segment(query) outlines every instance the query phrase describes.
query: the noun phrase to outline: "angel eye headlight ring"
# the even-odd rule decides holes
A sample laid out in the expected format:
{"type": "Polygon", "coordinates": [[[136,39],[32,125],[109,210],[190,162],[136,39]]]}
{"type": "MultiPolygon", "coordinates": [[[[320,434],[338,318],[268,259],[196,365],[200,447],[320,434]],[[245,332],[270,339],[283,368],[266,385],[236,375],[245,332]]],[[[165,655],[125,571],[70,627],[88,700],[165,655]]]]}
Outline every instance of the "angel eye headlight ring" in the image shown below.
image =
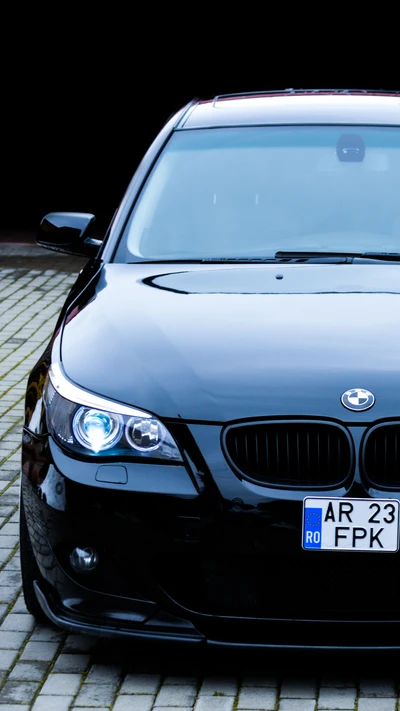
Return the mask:
{"type": "Polygon", "coordinates": [[[166,429],[156,418],[144,418],[133,416],[127,423],[125,429],[125,435],[126,439],[132,448],[141,452],[149,452],[158,449],[164,442],[167,434],[166,429]]]}
{"type": "Polygon", "coordinates": [[[72,425],[73,433],[77,441],[84,447],[96,453],[111,448],[121,439],[123,432],[123,425],[122,418],[117,414],[91,408],[84,407],[80,407],[77,411],[74,416],[72,425]]]}

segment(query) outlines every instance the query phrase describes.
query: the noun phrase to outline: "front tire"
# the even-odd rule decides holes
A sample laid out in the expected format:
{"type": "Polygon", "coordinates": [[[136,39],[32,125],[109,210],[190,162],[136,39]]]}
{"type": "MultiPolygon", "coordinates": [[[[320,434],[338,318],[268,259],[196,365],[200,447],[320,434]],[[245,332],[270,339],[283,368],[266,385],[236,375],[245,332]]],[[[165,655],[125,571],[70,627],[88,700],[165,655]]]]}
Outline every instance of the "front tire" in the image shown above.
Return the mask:
{"type": "Polygon", "coordinates": [[[23,592],[25,603],[28,611],[35,617],[37,621],[44,622],[49,622],[38,602],[35,592],[34,585],[34,581],[39,580],[41,576],[40,571],[35,558],[29,534],[23,502],[21,496],[20,505],[20,554],[23,592]]]}

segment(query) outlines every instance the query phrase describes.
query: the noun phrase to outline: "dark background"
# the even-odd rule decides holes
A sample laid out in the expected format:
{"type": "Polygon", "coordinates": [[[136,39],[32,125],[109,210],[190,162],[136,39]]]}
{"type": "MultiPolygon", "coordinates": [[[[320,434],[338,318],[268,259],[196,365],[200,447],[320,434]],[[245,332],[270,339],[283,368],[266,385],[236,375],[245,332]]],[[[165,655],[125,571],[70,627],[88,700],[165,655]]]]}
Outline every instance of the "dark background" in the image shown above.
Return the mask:
{"type": "MultiPolygon", "coordinates": [[[[0,233],[14,235],[34,232],[42,216],[47,212],[60,210],[94,212],[100,226],[105,229],[119,202],[141,157],[170,114],[193,98],[247,90],[312,87],[400,88],[395,65],[385,59],[378,65],[374,55],[369,63],[355,52],[351,62],[339,53],[341,42],[335,41],[335,53],[322,36],[318,45],[299,33],[296,43],[285,37],[285,44],[265,44],[258,46],[258,54],[251,53],[238,35],[229,38],[228,48],[217,59],[212,48],[220,44],[215,35],[203,36],[201,44],[188,36],[190,47],[171,38],[161,43],[154,36],[135,37],[127,44],[125,39],[118,40],[125,50],[122,54],[115,51],[115,43],[107,45],[107,33],[98,37],[92,27],[90,43],[81,41],[87,31],[72,17],[68,26],[71,30],[67,36],[57,34],[61,23],[53,22],[51,33],[29,32],[29,23],[25,22],[24,34],[18,34],[18,44],[7,45],[2,62],[0,117],[0,184],[1,190],[0,233]]],[[[7,39],[3,26],[3,40],[7,39]]]]}

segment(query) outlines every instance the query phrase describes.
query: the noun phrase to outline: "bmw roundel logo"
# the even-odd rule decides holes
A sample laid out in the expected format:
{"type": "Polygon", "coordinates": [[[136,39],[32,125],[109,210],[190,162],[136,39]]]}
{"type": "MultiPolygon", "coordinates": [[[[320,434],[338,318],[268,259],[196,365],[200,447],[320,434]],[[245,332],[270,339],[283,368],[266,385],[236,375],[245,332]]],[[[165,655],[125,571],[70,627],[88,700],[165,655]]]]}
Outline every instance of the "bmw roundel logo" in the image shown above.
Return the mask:
{"type": "Polygon", "coordinates": [[[375,397],[370,391],[363,389],[359,388],[356,388],[345,391],[341,397],[341,402],[347,409],[355,411],[361,411],[366,410],[370,408],[374,405],[375,401],[375,397]]]}

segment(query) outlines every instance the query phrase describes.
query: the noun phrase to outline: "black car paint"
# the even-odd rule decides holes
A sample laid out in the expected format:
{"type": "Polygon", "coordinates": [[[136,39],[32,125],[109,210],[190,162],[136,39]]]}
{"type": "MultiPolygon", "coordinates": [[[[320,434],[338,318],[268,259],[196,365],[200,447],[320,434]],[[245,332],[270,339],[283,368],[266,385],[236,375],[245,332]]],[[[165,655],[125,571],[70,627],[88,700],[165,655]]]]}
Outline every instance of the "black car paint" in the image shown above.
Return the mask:
{"type": "Polygon", "coordinates": [[[371,487],[360,465],[364,433],[372,424],[399,417],[397,387],[400,280],[398,264],[182,265],[109,264],[116,240],[143,180],[173,128],[190,108],[170,121],[143,161],[112,224],[105,246],[81,273],[63,309],[51,343],[29,377],[22,455],[22,493],[35,554],[43,578],[37,584],[38,598],[50,618],[64,628],[108,635],[204,644],[315,648],[399,648],[396,584],[400,554],[391,554],[392,570],[390,603],[385,613],[379,583],[387,573],[382,556],[356,557],[351,553],[309,553],[301,549],[302,503],[305,491],[267,487],[250,482],[233,471],[223,453],[221,439],[226,424],[244,420],[314,418],[343,424],[355,443],[351,478],[323,495],[397,498],[399,493],[371,487]],[[64,451],[48,436],[41,398],[50,361],[60,361],[68,379],[94,393],[153,412],[168,426],[181,448],[183,464],[139,464],[133,461],[106,462],[126,469],[126,484],[99,481],[97,474],[105,462],[101,457],[78,461],[64,451]],[[100,551],[101,566],[91,575],[78,575],[70,568],[68,556],[74,546],[91,544],[100,551]],[[348,387],[367,387],[377,396],[374,409],[359,413],[344,410],[339,397],[348,387]],[[315,581],[323,570],[331,583],[317,596],[315,581]],[[185,338],[192,323],[192,339],[185,338]],[[290,389],[290,400],[281,396],[290,389]]]}
{"type": "Polygon", "coordinates": [[[186,421],[222,422],[266,416],[321,416],[357,423],[398,415],[398,397],[393,385],[393,374],[399,368],[398,335],[400,324],[400,289],[398,264],[356,265],[189,265],[132,265],[106,264],[102,269],[88,296],[75,303],[73,315],[63,329],[60,347],[60,358],[67,375],[74,383],[98,393],[98,383],[102,382],[102,394],[111,399],[147,409],[164,419],[181,418],[186,421]],[[377,398],[373,412],[351,412],[343,409],[340,398],[346,388],[361,387],[366,382],[377,398]],[[80,349],[81,334],[85,332],[85,359],[80,349]],[[290,400],[282,397],[283,388],[291,390],[290,400]],[[276,280],[277,272],[285,278],[276,280]],[[371,344],[371,330],[376,336],[371,344]]]}

